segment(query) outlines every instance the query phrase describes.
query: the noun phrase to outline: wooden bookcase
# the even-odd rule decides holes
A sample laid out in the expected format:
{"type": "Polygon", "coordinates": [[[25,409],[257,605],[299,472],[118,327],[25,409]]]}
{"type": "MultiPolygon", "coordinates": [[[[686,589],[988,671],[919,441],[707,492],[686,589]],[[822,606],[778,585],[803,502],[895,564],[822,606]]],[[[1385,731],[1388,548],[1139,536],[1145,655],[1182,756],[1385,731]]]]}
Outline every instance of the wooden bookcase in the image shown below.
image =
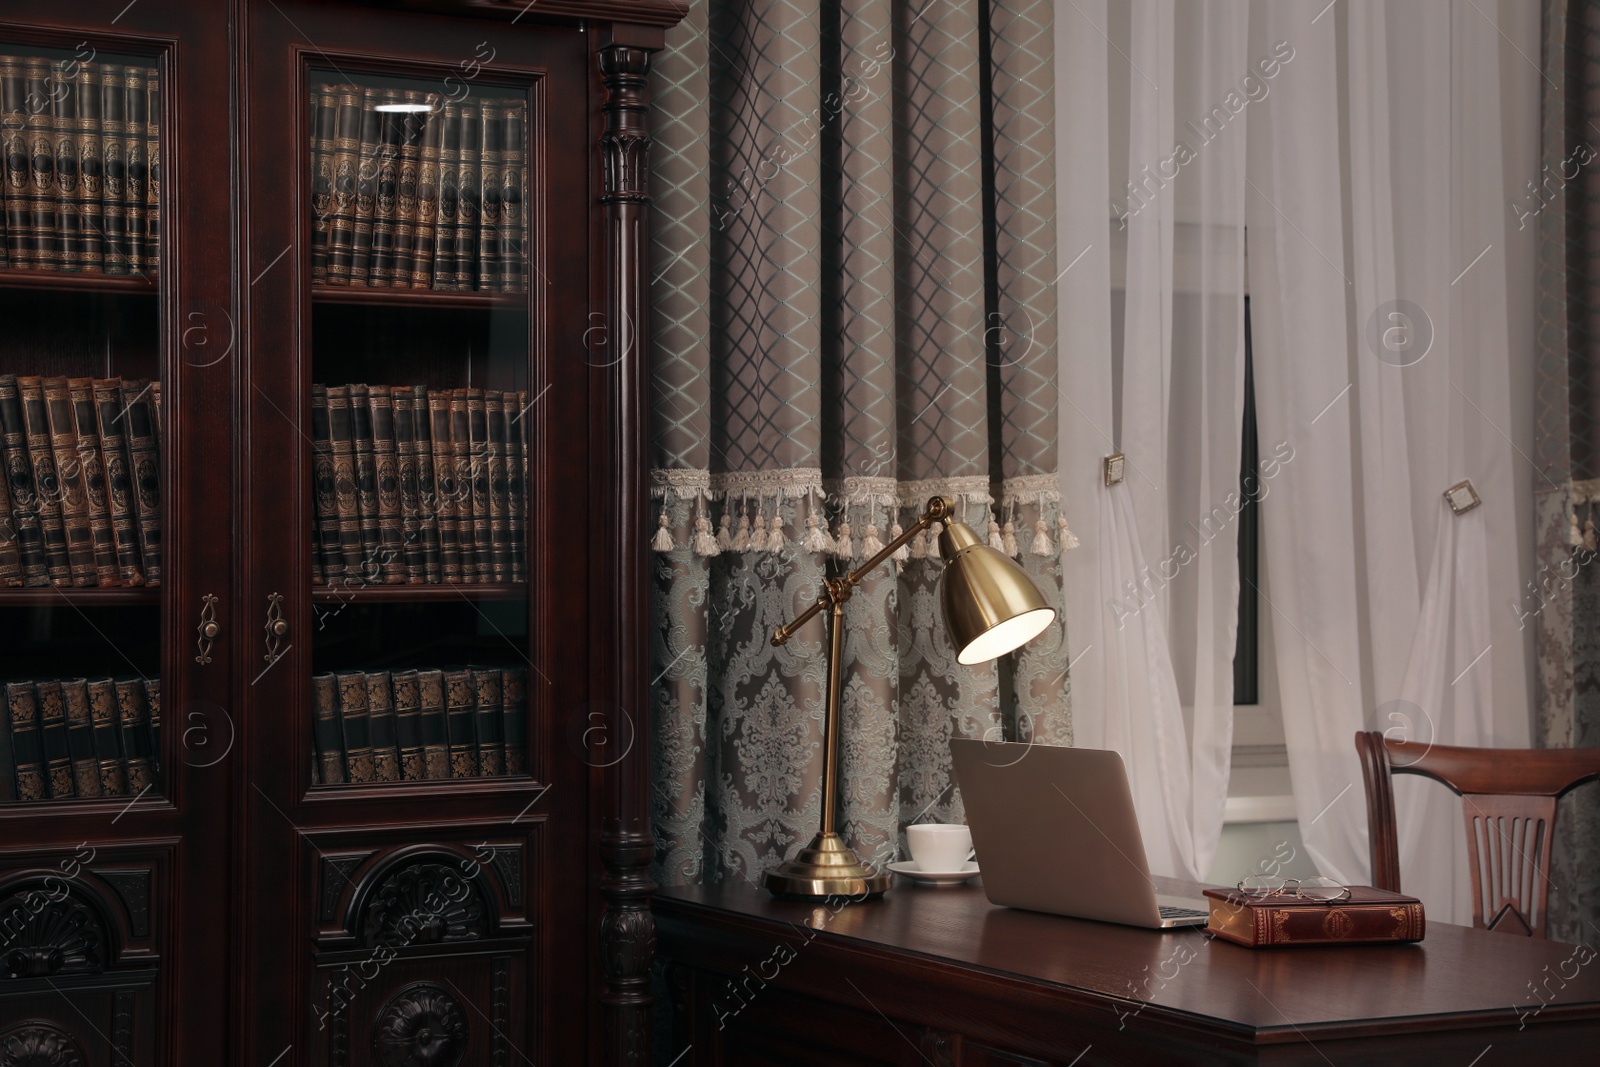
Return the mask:
{"type": "MultiPolygon", "coordinates": [[[[679,0],[416,0],[387,4],[301,0],[94,0],[52,9],[0,0],[0,55],[147,67],[156,73],[157,269],[55,271],[9,257],[0,268],[0,378],[159,380],[160,583],[0,586],[0,682],[158,677],[160,725],[149,734],[160,774],[143,793],[0,800],[0,1063],[320,1065],[647,1063],[650,1054],[651,842],[648,830],[646,352],[602,328],[624,320],[648,338],[647,62],[685,8],[679,0]],[[524,225],[479,230],[484,272],[464,287],[388,285],[403,221],[417,250],[428,124],[449,115],[501,161],[495,191],[519,199],[524,225]],[[462,397],[465,486],[451,501],[426,495],[413,416],[387,447],[388,404],[382,403],[370,461],[312,414],[330,386],[394,386],[408,411],[418,395],[462,397]],[[350,86],[378,140],[369,174],[358,136],[347,188],[318,137],[322,89],[350,86]],[[413,540],[439,531],[450,506],[488,515],[485,569],[451,582],[413,540]],[[384,711],[412,673],[464,669],[473,689],[404,719],[384,711]],[[470,754],[469,772],[375,771],[362,751],[431,744],[470,754]],[[331,246],[367,267],[367,286],[327,270],[330,232],[353,244],[331,246]],[[318,693],[353,687],[319,735],[318,693]],[[501,682],[525,677],[526,705],[494,703],[501,682]],[[473,424],[472,401],[499,393],[502,409],[473,424]],[[516,110],[526,115],[520,147],[506,148],[516,110]],[[513,433],[526,459],[519,484],[513,433]]],[[[480,192],[457,197],[487,227],[500,206],[480,192]]]]}

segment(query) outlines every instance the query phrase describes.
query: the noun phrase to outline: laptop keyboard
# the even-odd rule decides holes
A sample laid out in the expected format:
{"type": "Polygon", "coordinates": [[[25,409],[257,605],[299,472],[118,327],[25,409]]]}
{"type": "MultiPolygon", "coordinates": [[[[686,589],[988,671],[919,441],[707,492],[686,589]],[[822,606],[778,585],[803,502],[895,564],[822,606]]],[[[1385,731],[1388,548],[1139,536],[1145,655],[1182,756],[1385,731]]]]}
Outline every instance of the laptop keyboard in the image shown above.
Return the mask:
{"type": "Polygon", "coordinates": [[[1160,916],[1163,920],[1174,919],[1208,918],[1208,912],[1184,907],[1161,905],[1159,909],[1160,916]]]}

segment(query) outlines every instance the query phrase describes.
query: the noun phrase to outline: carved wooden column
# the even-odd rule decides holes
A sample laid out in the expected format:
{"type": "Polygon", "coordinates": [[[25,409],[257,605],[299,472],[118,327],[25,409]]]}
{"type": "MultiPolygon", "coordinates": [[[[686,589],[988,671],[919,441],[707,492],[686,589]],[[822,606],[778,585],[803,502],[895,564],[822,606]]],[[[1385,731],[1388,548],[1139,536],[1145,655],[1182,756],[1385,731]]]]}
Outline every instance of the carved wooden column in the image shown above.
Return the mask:
{"type": "Polygon", "coordinates": [[[611,602],[595,614],[613,625],[596,647],[596,692],[611,692],[608,741],[626,752],[614,763],[606,761],[606,815],[600,840],[604,910],[600,924],[600,958],[604,973],[603,1018],[606,1063],[618,1067],[646,1067],[651,1056],[651,975],[656,935],[650,904],[656,886],[650,873],[654,849],[649,823],[650,754],[647,515],[647,441],[650,413],[648,257],[650,248],[648,178],[647,75],[650,51],[661,46],[661,31],[615,26],[596,52],[607,95],[603,105],[605,128],[600,143],[604,177],[606,359],[602,360],[605,470],[615,475],[596,487],[600,582],[611,602]]]}

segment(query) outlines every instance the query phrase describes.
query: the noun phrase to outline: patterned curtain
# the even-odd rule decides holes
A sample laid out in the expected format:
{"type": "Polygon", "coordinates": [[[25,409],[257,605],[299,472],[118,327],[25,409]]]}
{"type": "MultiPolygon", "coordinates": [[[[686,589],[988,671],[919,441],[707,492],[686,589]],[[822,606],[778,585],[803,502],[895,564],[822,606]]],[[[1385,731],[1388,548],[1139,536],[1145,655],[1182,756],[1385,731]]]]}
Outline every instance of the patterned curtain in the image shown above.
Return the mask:
{"type": "MultiPolygon", "coordinates": [[[[1510,205],[1521,222],[1539,227],[1539,365],[1536,442],[1538,463],[1552,484],[1536,484],[1538,567],[1517,611],[1527,621],[1537,618],[1539,648],[1538,739],[1543,747],[1600,747],[1600,563],[1596,529],[1600,499],[1600,355],[1600,228],[1600,132],[1589,118],[1600,113],[1600,9],[1589,3],[1545,0],[1542,11],[1544,88],[1542,107],[1543,169],[1539,185],[1532,183],[1510,205]]],[[[1600,943],[1600,784],[1582,786],[1560,803],[1551,880],[1549,936],[1562,941],[1600,943]]]]}
{"type": "MultiPolygon", "coordinates": [[[[858,564],[911,522],[931,493],[950,495],[964,520],[1015,557],[1060,608],[1060,551],[1074,543],[1058,513],[1052,2],[1047,0],[698,0],[654,63],[654,278],[656,550],[653,745],[659,876],[663,884],[759,878],[820,828],[825,630],[820,618],[781,650],[770,647],[770,631],[815,599],[822,578],[858,564]]],[[[937,551],[924,536],[867,580],[847,606],[840,779],[841,834],[865,857],[892,860],[906,822],[964,818],[950,775],[947,740],[955,735],[1070,743],[1064,631],[1059,627],[999,663],[958,667],[937,606],[937,551]]]]}

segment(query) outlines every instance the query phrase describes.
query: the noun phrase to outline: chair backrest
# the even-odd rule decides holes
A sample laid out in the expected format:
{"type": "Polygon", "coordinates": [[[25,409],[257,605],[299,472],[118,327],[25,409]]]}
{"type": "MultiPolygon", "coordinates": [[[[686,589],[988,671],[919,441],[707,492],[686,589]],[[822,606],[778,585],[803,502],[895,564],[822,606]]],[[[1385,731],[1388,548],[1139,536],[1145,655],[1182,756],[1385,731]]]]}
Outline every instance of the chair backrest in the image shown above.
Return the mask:
{"type": "Polygon", "coordinates": [[[1354,735],[1366,788],[1373,883],[1376,887],[1398,892],[1401,886],[1392,774],[1417,774],[1439,781],[1463,798],[1475,926],[1542,938],[1546,936],[1550,861],[1557,799],[1574,787],[1600,776],[1600,749],[1496,749],[1422,744],[1387,738],[1374,730],[1354,735]]]}

